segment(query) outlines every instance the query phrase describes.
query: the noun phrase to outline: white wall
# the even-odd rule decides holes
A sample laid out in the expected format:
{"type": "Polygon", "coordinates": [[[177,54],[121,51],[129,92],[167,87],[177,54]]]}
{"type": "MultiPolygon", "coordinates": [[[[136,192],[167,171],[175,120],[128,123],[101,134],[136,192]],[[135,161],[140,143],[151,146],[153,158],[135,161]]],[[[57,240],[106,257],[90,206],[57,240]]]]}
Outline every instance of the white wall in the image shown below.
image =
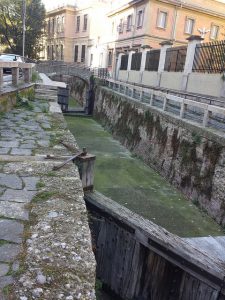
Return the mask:
{"type": "Polygon", "coordinates": [[[135,83],[140,83],[140,71],[129,71],[129,73],[128,82],[135,83]]]}
{"type": "Polygon", "coordinates": [[[160,87],[169,88],[167,89],[181,90],[181,85],[183,73],[181,72],[163,72],[161,78],[160,87]]]}
{"type": "Polygon", "coordinates": [[[152,86],[157,86],[158,73],[157,72],[149,71],[144,71],[142,77],[142,84],[152,86]]]}
{"type": "Polygon", "coordinates": [[[118,80],[125,81],[127,81],[127,71],[125,70],[120,70],[119,73],[118,80]]]}
{"type": "Polygon", "coordinates": [[[187,86],[187,91],[190,92],[202,94],[211,96],[220,97],[221,95],[221,90],[223,85],[222,74],[215,74],[195,73],[191,73],[189,76],[187,86]]]}

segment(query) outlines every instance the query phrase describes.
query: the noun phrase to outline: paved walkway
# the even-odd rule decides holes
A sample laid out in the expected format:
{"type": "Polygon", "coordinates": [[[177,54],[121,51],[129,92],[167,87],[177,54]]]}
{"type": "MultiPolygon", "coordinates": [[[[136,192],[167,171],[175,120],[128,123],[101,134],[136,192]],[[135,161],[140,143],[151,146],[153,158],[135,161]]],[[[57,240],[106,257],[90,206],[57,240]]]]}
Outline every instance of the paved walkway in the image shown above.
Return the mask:
{"type": "MultiPolygon", "coordinates": [[[[94,299],[95,264],[91,248],[89,229],[87,223],[86,210],[83,200],[83,193],[78,173],[72,164],[57,173],[52,172],[53,166],[60,162],[43,159],[47,154],[65,156],[71,155],[70,151],[65,147],[59,144],[59,140],[66,140],[74,144],[73,137],[65,128],[64,120],[57,104],[53,102],[49,103],[43,100],[31,102],[29,106],[25,106],[11,111],[0,116],[0,250],[0,299],[18,299],[22,300],[35,299],[49,300],[62,299],[70,300],[75,299],[94,299]],[[13,289],[7,286],[13,283],[13,289]],[[53,112],[49,115],[49,109],[53,112]]],[[[62,162],[66,158],[60,158],[62,162]]]]}
{"type": "Polygon", "coordinates": [[[39,75],[42,81],[42,84],[45,85],[60,87],[64,87],[65,89],[66,85],[64,82],[62,82],[54,81],[50,79],[47,75],[43,73],[39,73],[39,75]]]}

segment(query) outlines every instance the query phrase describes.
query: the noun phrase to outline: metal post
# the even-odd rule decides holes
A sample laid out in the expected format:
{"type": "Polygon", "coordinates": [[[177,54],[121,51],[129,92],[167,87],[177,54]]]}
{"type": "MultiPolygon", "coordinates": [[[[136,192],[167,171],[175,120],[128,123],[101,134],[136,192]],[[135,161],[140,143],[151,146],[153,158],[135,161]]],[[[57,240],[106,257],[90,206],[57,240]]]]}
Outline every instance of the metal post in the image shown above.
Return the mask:
{"type": "Polygon", "coordinates": [[[22,15],[23,19],[23,38],[22,53],[23,58],[25,55],[25,39],[26,23],[26,0],[22,0],[23,2],[23,11],[22,9],[23,13],[22,11],[23,17],[22,15]]]}

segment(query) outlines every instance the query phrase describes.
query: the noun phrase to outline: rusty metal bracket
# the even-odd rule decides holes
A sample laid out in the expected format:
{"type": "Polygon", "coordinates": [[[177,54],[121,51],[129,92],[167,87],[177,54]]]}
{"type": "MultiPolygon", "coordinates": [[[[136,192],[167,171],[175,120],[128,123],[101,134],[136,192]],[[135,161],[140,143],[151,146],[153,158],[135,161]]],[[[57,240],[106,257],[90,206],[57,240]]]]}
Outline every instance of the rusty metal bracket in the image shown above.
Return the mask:
{"type": "Polygon", "coordinates": [[[56,171],[57,170],[61,169],[63,167],[71,161],[73,161],[80,156],[85,156],[87,155],[87,151],[86,148],[83,148],[83,151],[79,152],[66,160],[61,164],[57,166],[54,166],[52,170],[56,171]]]}

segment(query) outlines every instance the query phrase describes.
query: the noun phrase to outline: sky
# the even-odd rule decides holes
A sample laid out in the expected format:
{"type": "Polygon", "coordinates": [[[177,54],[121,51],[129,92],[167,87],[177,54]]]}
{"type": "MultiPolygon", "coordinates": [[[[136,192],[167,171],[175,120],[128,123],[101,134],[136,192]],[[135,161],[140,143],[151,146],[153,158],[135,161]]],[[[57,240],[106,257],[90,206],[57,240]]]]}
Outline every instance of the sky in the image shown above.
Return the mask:
{"type": "MultiPolygon", "coordinates": [[[[46,8],[46,10],[48,10],[63,6],[65,4],[71,4],[73,5],[77,3],[80,7],[82,4],[82,6],[87,4],[87,6],[90,1],[91,3],[91,0],[42,0],[46,8]]],[[[118,3],[116,4],[123,5],[125,3],[129,2],[131,0],[112,0],[113,3],[118,3]]]]}

